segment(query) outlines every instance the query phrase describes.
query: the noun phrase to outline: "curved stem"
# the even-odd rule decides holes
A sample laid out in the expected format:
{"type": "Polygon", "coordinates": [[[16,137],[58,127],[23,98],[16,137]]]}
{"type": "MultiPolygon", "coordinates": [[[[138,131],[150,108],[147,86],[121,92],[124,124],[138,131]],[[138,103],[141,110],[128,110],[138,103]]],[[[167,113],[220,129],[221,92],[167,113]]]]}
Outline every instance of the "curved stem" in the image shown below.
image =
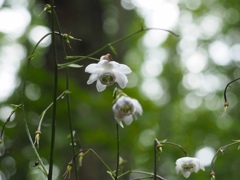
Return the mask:
{"type": "MultiPolygon", "coordinates": [[[[49,105],[42,113],[41,112],[40,119],[37,131],[41,131],[41,127],[43,119],[47,111],[52,107],[53,103],[53,102],[50,104],[49,105]]],[[[58,100],[63,97],[67,94],[69,94],[69,91],[65,91],[59,95],[56,100],[58,100]]]]}
{"type": "Polygon", "coordinates": [[[228,83],[225,88],[224,93],[224,97],[225,103],[228,103],[226,93],[227,93],[227,89],[230,85],[231,84],[236,81],[239,80],[240,80],[240,78],[238,78],[228,83]]]}
{"type": "Polygon", "coordinates": [[[234,142],[221,147],[220,147],[214,156],[211,162],[211,173],[215,174],[214,171],[214,162],[219,153],[223,153],[225,150],[227,148],[234,145],[239,144],[240,144],[240,140],[238,140],[234,142]]]}
{"type": "Polygon", "coordinates": [[[0,145],[2,142],[2,138],[3,134],[6,124],[10,121],[11,117],[11,116],[16,112],[13,110],[3,125],[0,135],[0,145]]]}
{"type": "Polygon", "coordinates": [[[161,147],[161,144],[167,144],[175,146],[182,150],[185,156],[188,157],[188,155],[186,151],[185,151],[181,145],[170,142],[159,142],[161,147]]]}
{"type": "Polygon", "coordinates": [[[83,60],[89,58],[99,52],[107,48],[112,46],[112,45],[116,44],[133,36],[141,32],[152,30],[160,30],[165,31],[177,37],[178,37],[178,35],[171,31],[159,28],[141,28],[141,29],[131,34],[121,38],[117,40],[107,44],[90,54],[80,59],[75,60],[67,63],[57,65],[60,67],[64,66],[68,66],[69,65],[83,60]]]}

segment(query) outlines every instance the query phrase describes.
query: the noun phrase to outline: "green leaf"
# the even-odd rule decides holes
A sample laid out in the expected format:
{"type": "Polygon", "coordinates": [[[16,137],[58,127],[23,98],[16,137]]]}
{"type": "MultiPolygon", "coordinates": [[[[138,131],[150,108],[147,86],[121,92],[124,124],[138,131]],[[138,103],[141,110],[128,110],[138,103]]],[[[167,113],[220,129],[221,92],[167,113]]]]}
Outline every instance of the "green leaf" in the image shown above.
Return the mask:
{"type": "Polygon", "coordinates": [[[83,65],[73,64],[68,64],[70,65],[63,66],[59,66],[58,69],[63,69],[67,67],[74,68],[79,68],[83,67],[83,65]]]}
{"type": "Polygon", "coordinates": [[[31,54],[33,55],[28,56],[28,60],[33,60],[35,58],[35,54],[31,54]]]}
{"type": "Polygon", "coordinates": [[[79,68],[83,67],[83,65],[74,64],[70,64],[66,67],[79,68]]]}

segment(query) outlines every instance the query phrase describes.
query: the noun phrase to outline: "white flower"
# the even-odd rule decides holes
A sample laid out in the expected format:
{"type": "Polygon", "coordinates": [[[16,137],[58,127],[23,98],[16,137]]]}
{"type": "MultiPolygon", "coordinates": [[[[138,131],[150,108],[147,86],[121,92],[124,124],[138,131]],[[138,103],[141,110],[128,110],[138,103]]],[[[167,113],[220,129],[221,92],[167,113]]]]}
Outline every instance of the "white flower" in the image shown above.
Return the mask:
{"type": "Polygon", "coordinates": [[[117,122],[123,127],[122,120],[126,125],[130,125],[135,118],[135,121],[140,114],[141,116],[143,111],[139,102],[135,99],[133,99],[127,96],[120,96],[122,97],[118,98],[113,106],[113,108],[114,116],[117,122]]]}
{"type": "Polygon", "coordinates": [[[204,172],[205,169],[203,165],[201,163],[199,159],[190,157],[182,157],[184,158],[179,158],[176,162],[176,169],[175,167],[177,174],[181,171],[184,177],[187,178],[189,177],[192,172],[193,172],[197,173],[201,168],[204,172]]]}
{"type": "Polygon", "coordinates": [[[120,64],[114,61],[112,61],[110,53],[106,55],[101,57],[99,63],[94,63],[89,65],[85,68],[85,72],[90,73],[92,73],[91,74],[87,82],[87,84],[91,84],[96,81],[97,81],[96,86],[98,91],[100,92],[106,89],[106,87],[111,85],[115,82],[117,82],[121,88],[125,88],[128,81],[126,74],[127,74],[131,73],[131,69],[127,66],[123,64],[120,64]]]}

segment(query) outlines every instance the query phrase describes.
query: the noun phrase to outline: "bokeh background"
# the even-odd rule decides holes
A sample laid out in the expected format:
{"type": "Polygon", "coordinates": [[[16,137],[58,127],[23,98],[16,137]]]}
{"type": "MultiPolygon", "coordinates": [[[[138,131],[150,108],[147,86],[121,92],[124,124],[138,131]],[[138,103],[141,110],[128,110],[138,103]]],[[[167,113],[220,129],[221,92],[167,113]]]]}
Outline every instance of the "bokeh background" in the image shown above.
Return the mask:
{"type": "MultiPolygon", "coordinates": [[[[192,1],[186,0],[87,0],[83,1],[69,0],[55,0],[56,10],[63,33],[68,33],[82,41],[71,41],[72,50],[66,43],[67,55],[86,55],[115,40],[137,31],[143,27],[168,29],[177,33],[180,37],[175,37],[166,32],[153,30],[140,33],[113,46],[118,54],[113,53],[109,48],[93,56],[97,58],[110,52],[116,61],[127,64],[133,71],[129,76],[129,83],[124,92],[130,96],[139,100],[145,113],[130,125],[120,130],[120,155],[127,161],[124,165],[124,170],[132,169],[153,172],[154,156],[154,139],[170,141],[179,144],[187,151],[190,156],[196,156],[204,163],[206,170],[191,174],[190,179],[209,179],[211,160],[218,148],[239,138],[239,82],[232,84],[227,93],[230,106],[224,113],[224,106],[223,92],[227,83],[240,76],[239,66],[240,62],[240,2],[232,0],[196,0],[192,1]]],[[[28,56],[39,39],[50,31],[50,21],[48,13],[42,13],[44,6],[49,1],[27,0],[0,0],[0,124],[1,128],[13,109],[11,105],[21,103],[22,85],[28,56]]],[[[70,70],[71,111],[76,142],[76,148],[92,148],[102,157],[111,168],[115,169],[116,151],[116,137],[115,122],[112,111],[112,94],[116,85],[110,87],[101,93],[97,92],[95,84],[89,85],[85,84],[90,74],[84,73],[84,68],[70,70]]],[[[0,147],[0,180],[13,179],[39,180],[44,179],[39,170],[33,167],[37,159],[32,148],[26,133],[25,124],[20,114],[16,113],[6,127],[3,142],[0,147]]],[[[47,38],[37,49],[35,58],[31,61],[25,94],[26,96],[25,107],[28,124],[33,138],[36,130],[41,112],[51,103],[53,94],[53,65],[52,52],[50,47],[51,39],[47,38]]],[[[72,156],[72,151],[70,145],[66,99],[58,100],[56,142],[54,162],[54,179],[61,179],[72,156]]],[[[223,155],[219,155],[214,165],[217,179],[239,179],[240,156],[238,146],[228,147],[223,155]]],[[[177,147],[165,145],[158,165],[158,174],[169,180],[184,179],[182,175],[177,175],[175,171],[175,161],[184,155],[177,147]]],[[[79,170],[79,179],[88,180],[111,179],[102,163],[90,152],[83,160],[83,165],[79,170]]],[[[42,130],[39,152],[44,162],[48,165],[50,149],[52,108],[45,115],[42,130]]],[[[65,71],[60,69],[58,93],[62,93],[65,89],[65,71]]],[[[64,61],[63,51],[59,39],[56,44],[59,63],[64,61]]],[[[89,60],[78,63],[84,66],[95,61],[89,60]]],[[[132,174],[121,179],[136,178],[132,174]]],[[[72,173],[71,179],[76,179],[72,173]]]]}

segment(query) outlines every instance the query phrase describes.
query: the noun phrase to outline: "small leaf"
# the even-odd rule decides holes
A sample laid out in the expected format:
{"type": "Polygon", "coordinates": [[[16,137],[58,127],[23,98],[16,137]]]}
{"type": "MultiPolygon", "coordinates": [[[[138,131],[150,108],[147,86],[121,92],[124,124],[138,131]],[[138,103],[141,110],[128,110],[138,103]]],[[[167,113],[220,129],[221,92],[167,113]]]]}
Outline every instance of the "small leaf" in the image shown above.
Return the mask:
{"type": "Polygon", "coordinates": [[[58,69],[63,69],[67,67],[74,68],[79,68],[83,67],[83,65],[73,64],[68,64],[70,65],[59,66],[58,69]]]}
{"type": "Polygon", "coordinates": [[[33,60],[35,56],[35,54],[31,54],[33,55],[28,56],[28,60],[33,60]]]}
{"type": "Polygon", "coordinates": [[[66,59],[75,59],[82,58],[80,56],[66,56],[66,59]]]}
{"type": "Polygon", "coordinates": [[[165,140],[159,141],[163,143],[167,141],[167,139],[163,139],[165,140]]]}
{"type": "Polygon", "coordinates": [[[79,68],[83,67],[83,65],[74,64],[70,64],[66,67],[79,68]]]}

